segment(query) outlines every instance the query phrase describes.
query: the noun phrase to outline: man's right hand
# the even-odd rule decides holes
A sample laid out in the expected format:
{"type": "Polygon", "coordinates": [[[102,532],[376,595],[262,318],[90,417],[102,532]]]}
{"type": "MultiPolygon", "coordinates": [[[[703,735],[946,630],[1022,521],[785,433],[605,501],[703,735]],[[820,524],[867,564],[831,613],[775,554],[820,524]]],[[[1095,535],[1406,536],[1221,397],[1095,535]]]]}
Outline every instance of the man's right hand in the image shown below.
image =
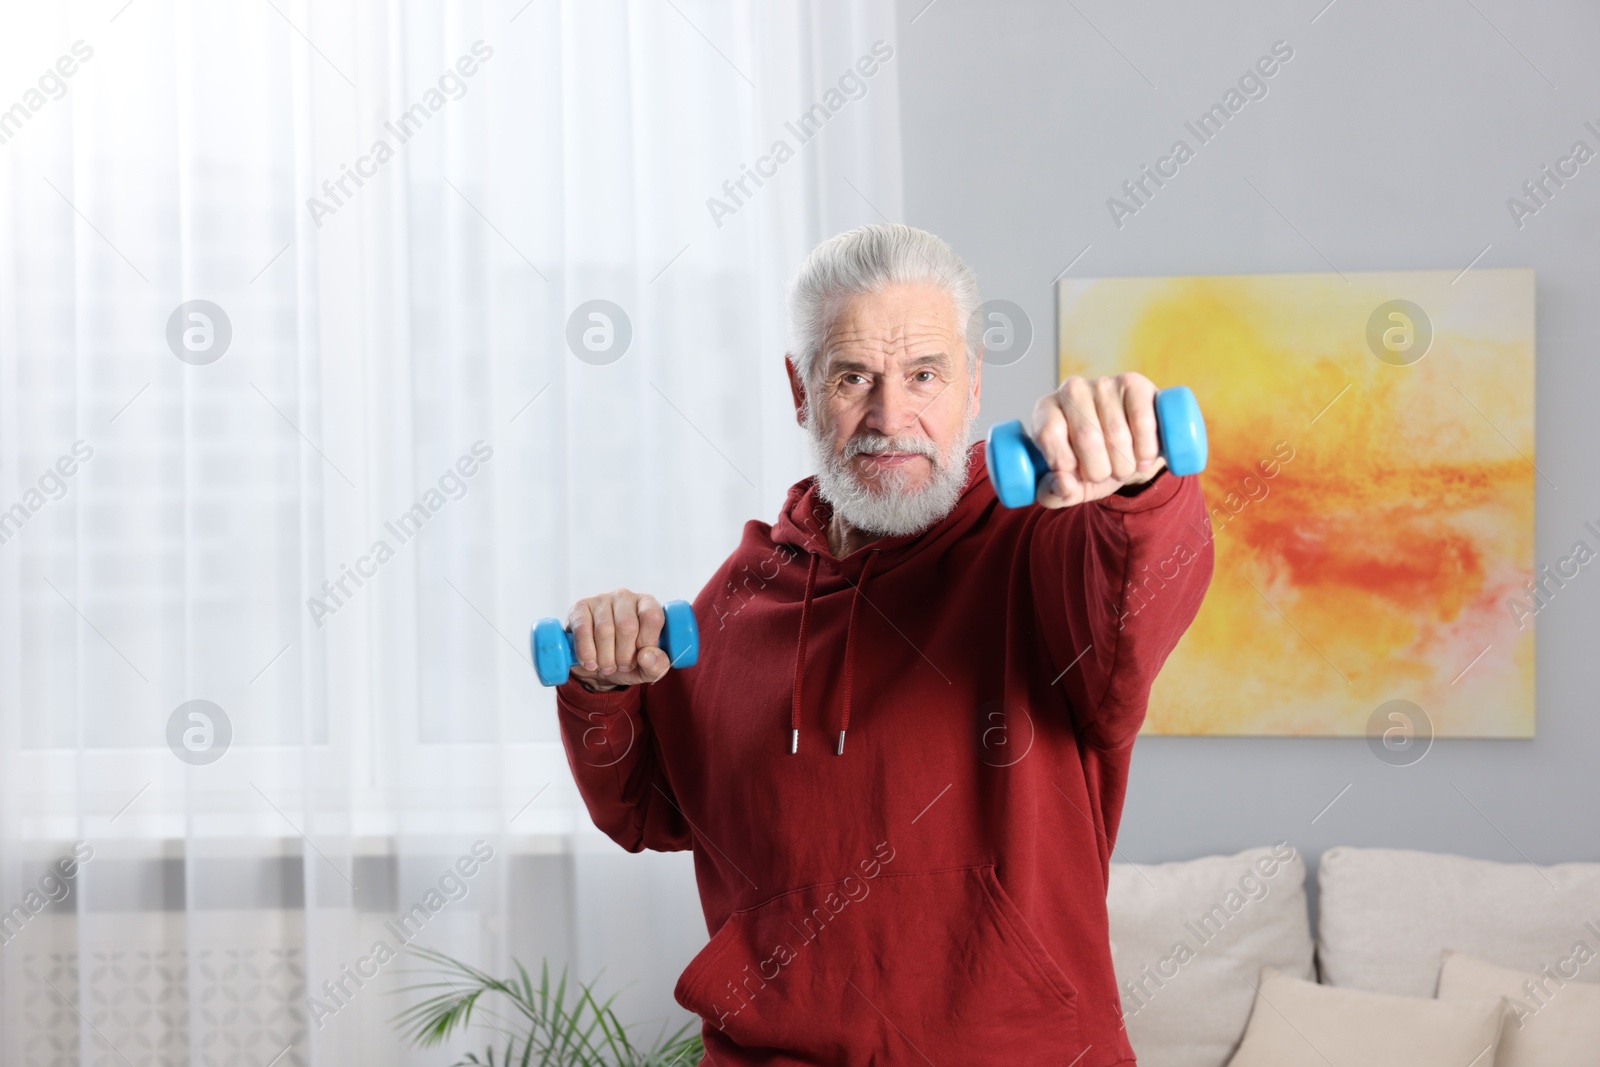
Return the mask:
{"type": "Polygon", "coordinates": [[[670,667],[669,657],[659,646],[665,615],[661,603],[653,596],[619,588],[613,592],[583,599],[576,603],[569,614],[569,627],[574,639],[578,661],[569,673],[587,688],[595,691],[638,684],[650,684],[664,676],[670,667]]]}

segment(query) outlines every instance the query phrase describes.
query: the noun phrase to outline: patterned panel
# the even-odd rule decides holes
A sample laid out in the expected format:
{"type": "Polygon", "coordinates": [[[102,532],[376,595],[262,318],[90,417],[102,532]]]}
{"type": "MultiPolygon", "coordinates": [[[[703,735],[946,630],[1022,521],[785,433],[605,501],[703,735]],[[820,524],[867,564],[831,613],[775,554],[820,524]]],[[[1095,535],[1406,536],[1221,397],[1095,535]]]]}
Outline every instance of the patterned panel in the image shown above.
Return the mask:
{"type": "Polygon", "coordinates": [[[41,1067],[78,1067],[79,1029],[80,1021],[73,1007],[78,1001],[78,978],[76,957],[58,953],[24,953],[21,964],[22,1036],[19,1042],[26,1065],[41,1067]]]}
{"type": "Polygon", "coordinates": [[[92,951],[85,956],[90,975],[78,1007],[89,1022],[90,1063],[96,1067],[124,1067],[130,1062],[139,1067],[182,1067],[188,1052],[184,1036],[187,1005],[187,986],[184,955],[171,949],[92,951]]]}
{"type": "Polygon", "coordinates": [[[30,953],[22,955],[23,1034],[20,1042],[28,1067],[128,1067],[188,1067],[192,1063],[215,1067],[305,1067],[307,1040],[303,952],[296,948],[245,947],[199,949],[194,960],[198,994],[191,1004],[189,962],[181,949],[125,949],[89,952],[86,996],[80,986],[78,956],[67,952],[30,953]],[[87,1042],[89,1055],[80,1061],[81,1044],[87,1042]],[[191,1026],[196,1056],[190,1060],[191,1026]]]}
{"type": "Polygon", "coordinates": [[[259,1067],[275,1060],[274,1067],[304,1067],[307,1042],[305,1010],[306,990],[303,954],[300,949],[278,948],[201,950],[197,963],[202,984],[194,1028],[202,1062],[211,1067],[259,1067]]]}

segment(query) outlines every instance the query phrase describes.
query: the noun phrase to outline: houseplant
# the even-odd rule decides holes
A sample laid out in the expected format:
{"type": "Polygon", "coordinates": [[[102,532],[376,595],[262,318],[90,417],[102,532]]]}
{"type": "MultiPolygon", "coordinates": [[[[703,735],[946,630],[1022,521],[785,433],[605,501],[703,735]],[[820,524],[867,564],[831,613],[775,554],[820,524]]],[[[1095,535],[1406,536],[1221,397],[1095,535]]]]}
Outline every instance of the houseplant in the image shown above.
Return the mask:
{"type": "Polygon", "coordinates": [[[552,983],[548,961],[542,961],[537,984],[523,965],[515,959],[516,977],[501,979],[443,953],[413,946],[409,951],[430,966],[415,972],[433,979],[400,989],[400,993],[424,993],[422,1001],[400,1012],[393,1020],[408,1040],[417,1047],[437,1047],[458,1028],[465,1030],[475,1022],[498,1032],[481,1054],[469,1051],[451,1067],[693,1067],[700,1062],[704,1049],[695,1023],[690,1022],[669,1035],[664,1031],[649,1045],[636,1045],[611,1007],[616,995],[599,1000],[592,985],[568,980],[565,968],[552,983]]]}

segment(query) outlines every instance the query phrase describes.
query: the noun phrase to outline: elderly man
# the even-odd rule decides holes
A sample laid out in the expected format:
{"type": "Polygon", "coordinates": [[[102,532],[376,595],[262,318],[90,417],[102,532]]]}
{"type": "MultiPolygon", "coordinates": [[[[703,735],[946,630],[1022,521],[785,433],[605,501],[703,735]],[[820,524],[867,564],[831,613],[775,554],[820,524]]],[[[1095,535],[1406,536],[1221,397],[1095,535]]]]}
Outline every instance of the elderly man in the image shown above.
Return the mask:
{"type": "Polygon", "coordinates": [[[904,226],[883,224],[841,234],[811,252],[791,288],[794,346],[787,363],[797,417],[815,449],[818,473],[792,487],[776,523],[747,522],[740,544],[693,604],[702,629],[699,665],[673,672],[657,644],[664,617],[658,599],[623,589],[578,601],[570,617],[581,663],[558,693],[561,728],[574,775],[596,825],[629,851],[692,849],[710,941],[678,979],[676,998],[702,1017],[708,1064],[1055,1064],[1087,1067],[1131,1063],[1109,951],[1105,888],[1134,743],[1154,676],[1197,611],[1213,567],[1207,514],[1197,481],[1163,470],[1150,381],[1138,374],[1068,380],[1034,405],[1032,432],[1050,466],[1034,508],[1000,507],[971,434],[980,403],[981,353],[968,324],[979,302],[974,275],[940,238],[904,226]]]}

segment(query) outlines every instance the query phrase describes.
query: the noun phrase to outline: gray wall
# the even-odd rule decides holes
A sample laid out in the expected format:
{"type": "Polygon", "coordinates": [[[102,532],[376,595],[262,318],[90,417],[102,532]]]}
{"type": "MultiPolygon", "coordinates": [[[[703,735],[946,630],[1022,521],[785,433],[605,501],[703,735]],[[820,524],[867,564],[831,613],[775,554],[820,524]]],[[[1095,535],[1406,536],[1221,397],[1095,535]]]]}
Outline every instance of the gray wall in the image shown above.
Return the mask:
{"type": "MultiPolygon", "coordinates": [[[[1033,350],[1019,363],[986,371],[983,423],[1024,415],[1053,382],[1053,280],[1087,244],[1073,276],[1252,273],[1464,267],[1488,244],[1479,266],[1533,266],[1537,274],[1538,465],[1560,489],[1537,486],[1537,564],[1565,555],[1587,520],[1600,520],[1600,482],[1595,473],[1597,232],[1600,228],[1600,159],[1590,163],[1519,231],[1504,202],[1581,137],[1599,147],[1582,122],[1600,123],[1600,7],[1575,0],[1525,7],[1506,0],[1338,0],[1319,16],[1325,0],[1220,3],[1009,0],[900,0],[900,46],[907,222],[946,236],[978,270],[986,294],[1022,304],[1038,330],[1033,350]],[[1254,102],[1119,231],[1104,202],[1280,38],[1296,53],[1254,102]]],[[[1537,617],[1537,739],[1530,741],[1439,741],[1422,762],[1401,769],[1379,762],[1362,739],[1144,738],[1138,741],[1117,858],[1137,863],[1181,859],[1287,839],[1313,859],[1331,845],[1411,847],[1509,861],[1600,860],[1600,701],[1597,697],[1600,567],[1589,568],[1537,617]]]]}

